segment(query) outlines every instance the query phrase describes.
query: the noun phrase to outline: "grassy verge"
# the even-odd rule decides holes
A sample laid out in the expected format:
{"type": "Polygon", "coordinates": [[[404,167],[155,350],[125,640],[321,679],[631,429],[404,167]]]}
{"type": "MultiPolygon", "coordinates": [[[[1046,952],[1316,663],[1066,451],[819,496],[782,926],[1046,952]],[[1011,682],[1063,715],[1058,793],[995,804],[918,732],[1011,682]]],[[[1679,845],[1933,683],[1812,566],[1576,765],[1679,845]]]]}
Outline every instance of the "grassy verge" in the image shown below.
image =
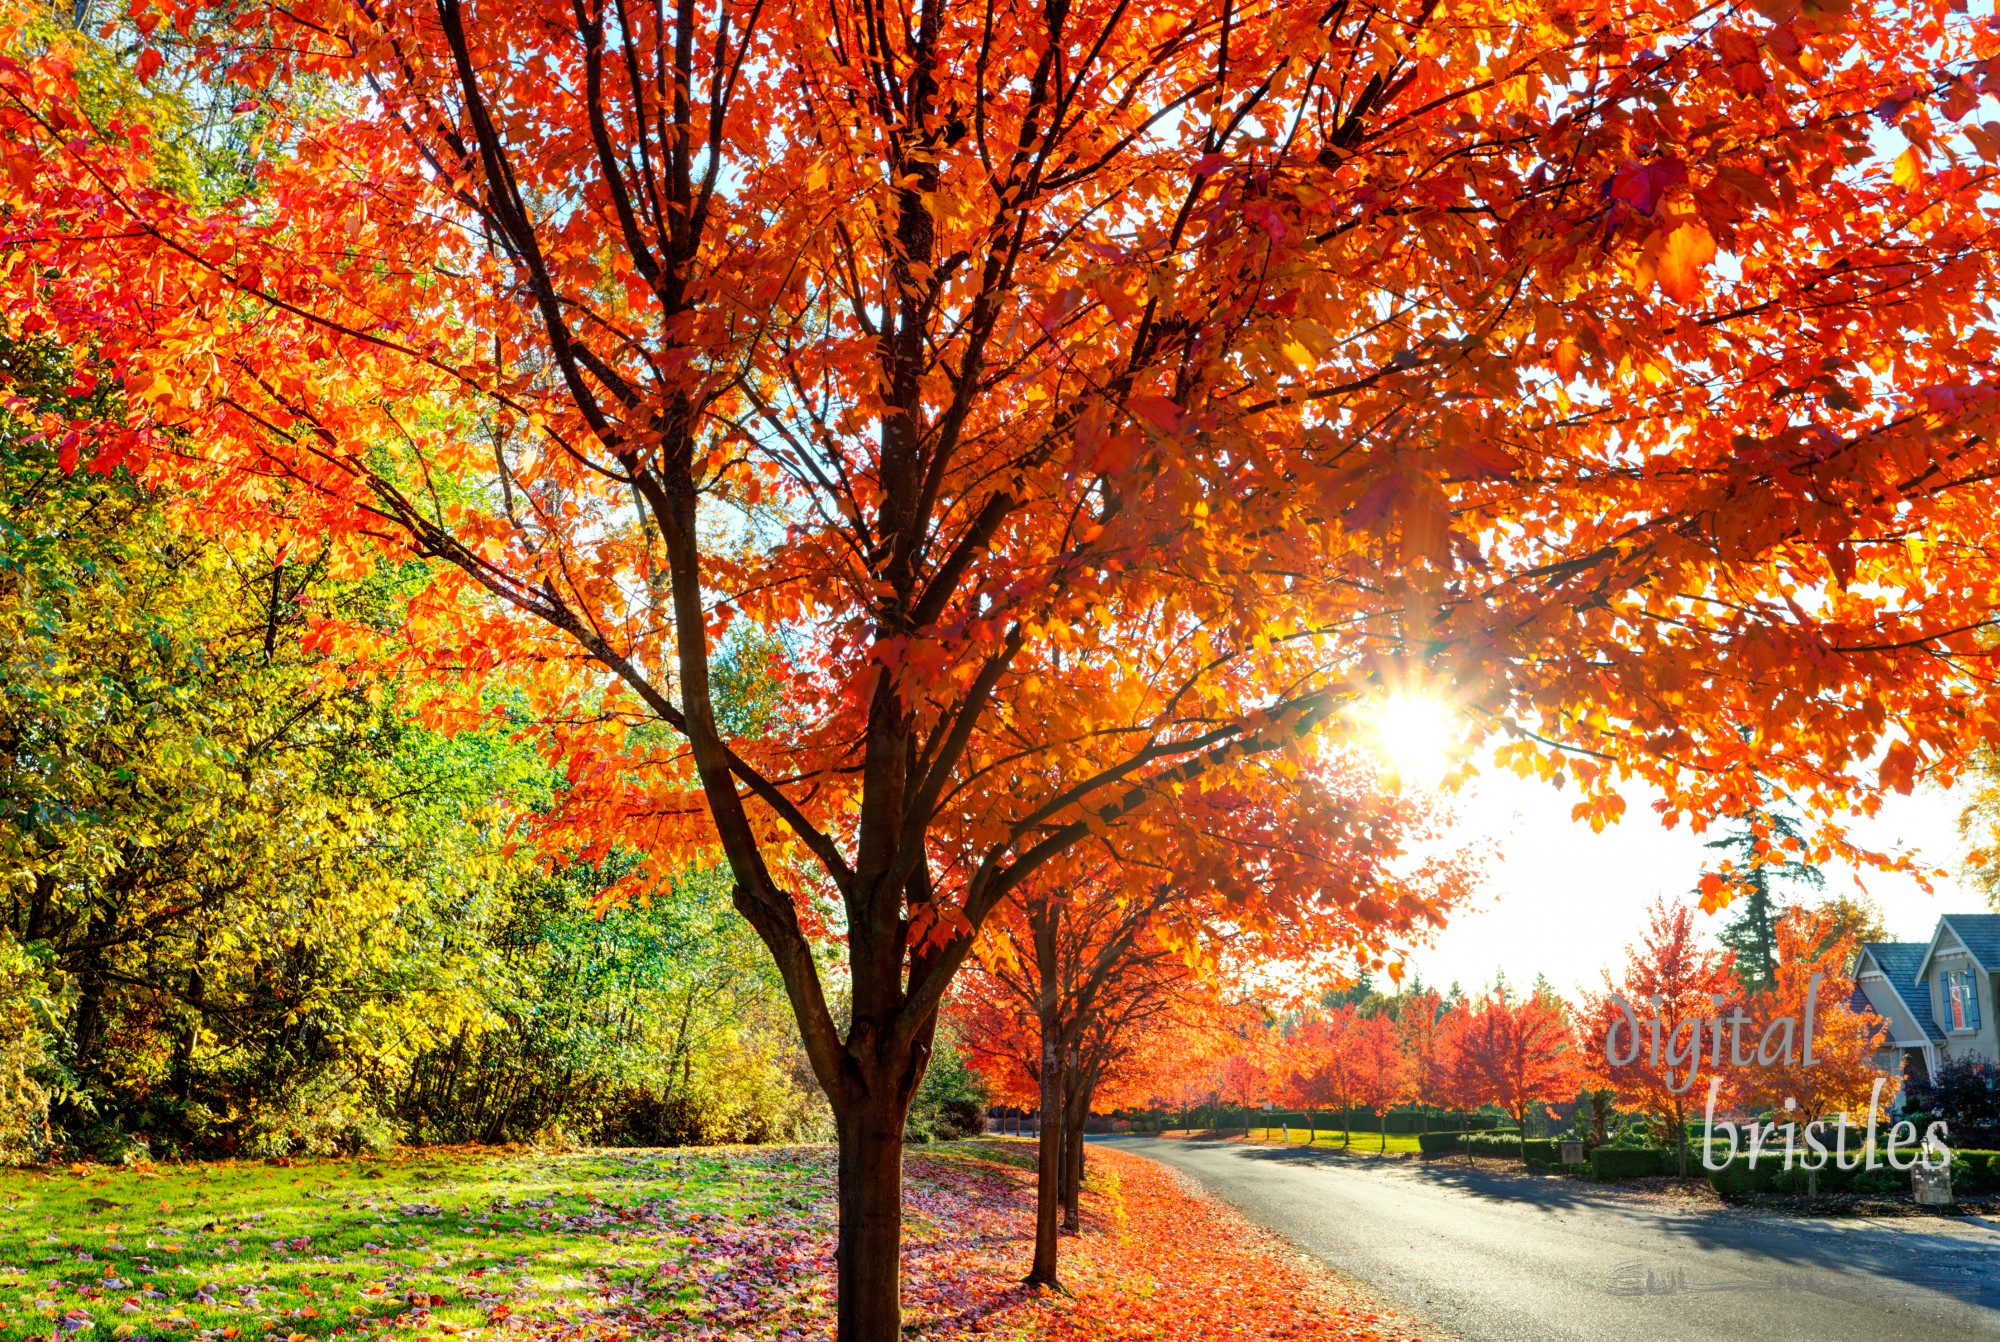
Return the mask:
{"type": "MultiPolygon", "coordinates": [[[[1336,1128],[1320,1128],[1311,1133],[1314,1147],[1343,1148],[1365,1154],[1383,1153],[1383,1135],[1373,1130],[1360,1129],[1349,1131],[1336,1128]]],[[[1302,1147],[1308,1144],[1308,1129],[1304,1127],[1272,1128],[1230,1129],[1229,1139],[1278,1144],[1285,1142],[1302,1147]]],[[[1416,1134],[1389,1133],[1386,1138],[1386,1153],[1391,1155],[1415,1153],[1420,1149],[1416,1134]]],[[[1171,1130],[1161,1134],[1163,1138],[1173,1139],[1202,1136],[1202,1131],[1190,1132],[1171,1130]]]]}
{"type": "MultiPolygon", "coordinates": [[[[222,1342],[583,1338],[625,1342],[655,1338],[787,1342],[831,1337],[834,1188],[831,1156],[823,1148],[542,1155],[425,1151],[380,1160],[0,1173],[0,1337],[222,1342]]],[[[1031,1246],[1032,1160],[1028,1142],[993,1139],[911,1152],[906,1175],[906,1336],[1071,1341],[1109,1337],[1197,1342],[1210,1337],[1410,1337],[1413,1327],[1314,1269],[1149,1161],[1093,1151],[1083,1235],[1063,1240],[1067,1293],[1032,1292],[1020,1284],[1031,1246]]]]}
{"type": "Polygon", "coordinates": [[[796,1191],[814,1157],[771,1150],[720,1157],[710,1153],[509,1157],[488,1153],[422,1152],[394,1159],[277,1165],[225,1163],[173,1168],[0,1173],[0,1305],[9,1337],[100,1329],[92,1337],[210,1336],[222,1339],[312,1339],[418,1328],[443,1337],[504,1325],[518,1310],[596,1312],[602,1299],[630,1287],[666,1308],[701,1299],[700,1265],[716,1255],[714,1227],[782,1216],[807,1207],[796,1191]]]}

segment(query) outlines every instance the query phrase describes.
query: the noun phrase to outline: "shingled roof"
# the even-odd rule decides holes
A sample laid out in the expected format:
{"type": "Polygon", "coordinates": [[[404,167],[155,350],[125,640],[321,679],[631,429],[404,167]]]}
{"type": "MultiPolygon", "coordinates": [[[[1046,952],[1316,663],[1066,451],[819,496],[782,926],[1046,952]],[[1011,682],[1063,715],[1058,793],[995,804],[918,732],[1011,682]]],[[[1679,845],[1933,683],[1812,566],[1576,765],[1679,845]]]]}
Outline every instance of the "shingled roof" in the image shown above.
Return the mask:
{"type": "Polygon", "coordinates": [[[1899,999],[1928,1038],[1943,1038],[1943,1033],[1934,1020],[1931,1008],[1931,993],[1917,980],[1929,948],[1929,943],[1911,942],[1864,943],[1862,950],[1882,972],[1899,999]]]}
{"type": "Polygon", "coordinates": [[[1949,926],[1982,968],[1989,971],[2000,970],[2000,914],[1955,914],[1942,917],[1940,921],[1949,926]]]}

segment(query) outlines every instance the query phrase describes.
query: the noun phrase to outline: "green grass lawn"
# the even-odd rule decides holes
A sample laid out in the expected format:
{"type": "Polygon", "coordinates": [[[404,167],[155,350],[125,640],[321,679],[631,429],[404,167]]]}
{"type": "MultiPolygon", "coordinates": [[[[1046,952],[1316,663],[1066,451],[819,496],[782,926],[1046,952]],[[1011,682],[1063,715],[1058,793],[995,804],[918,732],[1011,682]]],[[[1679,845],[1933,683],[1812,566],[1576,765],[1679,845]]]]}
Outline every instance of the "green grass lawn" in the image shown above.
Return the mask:
{"type": "MultiPolygon", "coordinates": [[[[1348,1134],[1337,1128],[1318,1128],[1314,1134],[1316,1146],[1342,1146],[1344,1137],[1349,1138],[1354,1149],[1372,1153],[1381,1150],[1383,1136],[1375,1130],[1357,1129],[1348,1134]]],[[[1389,1154],[1414,1153],[1419,1150],[1417,1134],[1389,1133],[1386,1138],[1386,1149],[1389,1154]]],[[[1250,1128],[1249,1140],[1278,1143],[1287,1138],[1286,1129],[1274,1128],[1250,1128]]],[[[1309,1130],[1301,1125],[1289,1128],[1289,1141],[1296,1145],[1306,1145],[1309,1130]]]]}
{"type": "Polygon", "coordinates": [[[69,1336],[94,1323],[92,1338],[316,1339],[365,1334],[442,1337],[499,1323],[515,1312],[650,1325],[671,1333],[680,1306],[701,1298],[700,1280],[729,1266],[731,1225],[762,1218],[792,1219],[807,1205],[805,1153],[763,1148],[722,1159],[700,1152],[594,1152],[577,1155],[421,1152],[378,1160],[311,1161],[285,1166],[234,1162],[149,1171],[76,1166],[65,1172],[0,1171],[0,1338],[69,1336]]]}

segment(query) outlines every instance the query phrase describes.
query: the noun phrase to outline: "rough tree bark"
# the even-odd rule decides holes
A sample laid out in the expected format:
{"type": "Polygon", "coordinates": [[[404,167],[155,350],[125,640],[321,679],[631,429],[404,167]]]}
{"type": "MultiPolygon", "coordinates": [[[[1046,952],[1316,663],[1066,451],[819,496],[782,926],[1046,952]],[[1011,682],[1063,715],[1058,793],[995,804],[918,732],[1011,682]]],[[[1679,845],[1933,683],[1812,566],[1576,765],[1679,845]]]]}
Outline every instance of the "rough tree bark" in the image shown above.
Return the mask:
{"type": "Polygon", "coordinates": [[[1062,1052],[1057,931],[1058,916],[1051,904],[1044,902],[1031,914],[1039,985],[1037,1008],[1040,1039],[1039,1067],[1040,1127],[1037,1172],[1036,1234],[1034,1260],[1026,1281],[1032,1285],[1057,1286],[1058,1217],[1063,1130],[1062,1052]]]}
{"type": "Polygon", "coordinates": [[[1064,1143],[1061,1186],[1062,1228],[1065,1233],[1080,1233],[1080,1188],[1084,1166],[1084,1125],[1089,1113],[1093,1088],[1078,1074],[1072,1080],[1064,1121],[1064,1143]]]}

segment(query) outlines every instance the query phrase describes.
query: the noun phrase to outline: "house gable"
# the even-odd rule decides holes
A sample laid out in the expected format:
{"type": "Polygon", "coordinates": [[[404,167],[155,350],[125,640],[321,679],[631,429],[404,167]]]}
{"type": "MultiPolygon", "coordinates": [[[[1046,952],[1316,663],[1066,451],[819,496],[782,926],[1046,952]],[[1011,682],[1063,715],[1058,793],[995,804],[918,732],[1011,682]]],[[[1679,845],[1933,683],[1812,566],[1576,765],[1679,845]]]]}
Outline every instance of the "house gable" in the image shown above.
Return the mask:
{"type": "Polygon", "coordinates": [[[1915,994],[1930,1000],[1935,1020],[1955,1055],[1967,1050],[1987,1055],[1995,1051],[1995,967],[2000,965],[2000,914],[1942,915],[1921,961],[1915,994]],[[1955,1013],[1948,980],[1954,976],[1972,996],[1966,1010],[1970,1022],[1962,1028],[1953,1028],[1955,1013]]]}
{"type": "Polygon", "coordinates": [[[1908,1047],[1944,1037],[1935,1021],[1928,986],[1920,977],[1920,966],[1927,964],[1929,947],[1924,943],[1911,942],[1865,943],[1855,967],[1856,988],[1868,997],[1871,1008],[1891,1021],[1892,1043],[1908,1047]],[[1888,999],[1878,1000],[1875,993],[1885,991],[1888,999]],[[1908,1032],[1913,1025],[1915,1038],[1908,1032]]]}
{"type": "MultiPolygon", "coordinates": [[[[1929,975],[1935,960],[1942,956],[1964,955],[1984,969],[1991,969],[1990,965],[1980,961],[1978,954],[1960,935],[1957,923],[1974,923],[1981,915],[1947,915],[1940,918],[1916,971],[1916,978],[1921,981],[1929,975]]],[[[2000,959],[2000,953],[1996,953],[1996,959],[2000,959]]]]}
{"type": "Polygon", "coordinates": [[[2000,970],[2000,914],[1955,914],[1942,917],[1941,922],[1948,924],[1953,934],[1982,970],[1990,973],[2000,970]]]}

